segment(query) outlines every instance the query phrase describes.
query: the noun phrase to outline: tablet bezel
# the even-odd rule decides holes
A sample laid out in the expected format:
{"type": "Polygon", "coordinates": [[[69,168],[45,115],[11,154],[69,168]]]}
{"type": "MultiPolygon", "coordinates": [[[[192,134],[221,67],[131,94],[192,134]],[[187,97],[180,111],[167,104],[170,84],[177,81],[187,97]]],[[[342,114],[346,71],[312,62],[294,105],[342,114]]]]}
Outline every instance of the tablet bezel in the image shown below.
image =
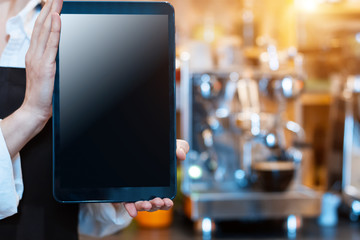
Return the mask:
{"type": "Polygon", "coordinates": [[[61,14],[161,14],[168,15],[169,54],[169,100],[170,104],[169,108],[170,122],[170,154],[169,158],[170,164],[170,185],[167,187],[127,187],[105,188],[84,188],[76,189],[60,187],[60,178],[58,168],[59,163],[57,160],[58,150],[60,141],[59,120],[59,115],[60,103],[59,98],[60,94],[59,83],[59,49],[56,59],[56,70],[53,101],[53,195],[56,200],[60,202],[67,203],[94,202],[132,202],[140,200],[149,200],[156,197],[173,199],[176,194],[176,144],[175,103],[175,27],[174,10],[171,4],[163,2],[64,2],[61,14]]]}

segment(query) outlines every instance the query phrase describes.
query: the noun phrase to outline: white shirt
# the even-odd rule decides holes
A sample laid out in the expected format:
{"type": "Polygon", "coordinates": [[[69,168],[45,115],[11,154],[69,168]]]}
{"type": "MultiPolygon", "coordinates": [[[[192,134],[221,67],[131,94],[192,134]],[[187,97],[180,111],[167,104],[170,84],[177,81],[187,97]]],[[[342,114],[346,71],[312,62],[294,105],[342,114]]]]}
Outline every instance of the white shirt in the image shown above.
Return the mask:
{"type": "MultiPolygon", "coordinates": [[[[36,19],[41,9],[37,7],[41,0],[31,0],[19,14],[9,19],[6,25],[6,31],[10,38],[0,58],[0,66],[5,67],[12,67],[25,68],[25,56],[30,44],[31,33],[36,19]]],[[[91,204],[81,204],[79,214],[79,233],[100,237],[114,233],[129,225],[132,219],[128,214],[122,203],[119,208],[115,209],[113,205],[109,203],[93,203],[91,204]]],[[[19,153],[12,160],[8,151],[4,137],[0,127],[0,220],[17,213],[18,204],[22,197],[24,189],[21,168],[21,161],[19,153]]]]}

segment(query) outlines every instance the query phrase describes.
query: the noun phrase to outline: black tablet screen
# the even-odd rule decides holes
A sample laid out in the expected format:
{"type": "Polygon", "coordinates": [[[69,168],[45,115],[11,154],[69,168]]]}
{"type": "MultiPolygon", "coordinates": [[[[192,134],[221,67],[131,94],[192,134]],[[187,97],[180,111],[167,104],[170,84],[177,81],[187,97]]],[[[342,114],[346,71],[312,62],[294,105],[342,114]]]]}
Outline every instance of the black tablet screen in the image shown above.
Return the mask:
{"type": "Polygon", "coordinates": [[[59,77],[60,155],[60,163],[59,170],[60,176],[65,176],[61,181],[61,187],[68,188],[137,187],[158,186],[168,186],[170,182],[170,141],[169,90],[168,15],[133,15],[61,14],[62,28],[59,50],[59,77]]]}

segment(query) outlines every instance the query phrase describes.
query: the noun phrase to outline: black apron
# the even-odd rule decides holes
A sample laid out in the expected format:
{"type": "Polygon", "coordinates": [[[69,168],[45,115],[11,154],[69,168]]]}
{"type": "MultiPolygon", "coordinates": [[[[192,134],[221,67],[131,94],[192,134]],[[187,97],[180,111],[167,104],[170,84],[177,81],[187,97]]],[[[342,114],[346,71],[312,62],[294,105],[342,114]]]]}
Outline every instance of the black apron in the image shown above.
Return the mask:
{"type": "MultiPolygon", "coordinates": [[[[29,142],[20,152],[24,186],[24,194],[19,206],[18,213],[0,221],[0,240],[78,240],[77,230],[78,224],[78,204],[60,204],[53,199],[52,192],[52,126],[50,120],[42,131],[29,142]]],[[[25,69],[17,68],[6,68],[0,67],[0,118],[3,119],[12,113],[21,106],[24,98],[26,81],[25,69]]]]}

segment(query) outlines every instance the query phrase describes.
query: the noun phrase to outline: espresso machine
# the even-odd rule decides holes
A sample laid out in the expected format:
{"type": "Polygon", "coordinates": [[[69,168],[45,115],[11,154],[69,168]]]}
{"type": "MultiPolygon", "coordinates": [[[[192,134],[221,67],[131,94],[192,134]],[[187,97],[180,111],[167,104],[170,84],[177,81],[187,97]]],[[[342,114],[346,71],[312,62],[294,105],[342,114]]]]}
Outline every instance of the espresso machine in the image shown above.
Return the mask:
{"type": "Polygon", "coordinates": [[[285,55],[286,61],[292,64],[281,64],[281,57],[273,47],[269,46],[262,56],[263,62],[257,67],[236,67],[224,69],[196,70],[191,68],[191,56],[187,53],[181,54],[181,78],[180,87],[182,135],[189,143],[191,150],[183,164],[183,174],[182,191],[186,197],[185,206],[186,215],[201,226],[203,232],[210,231],[215,221],[227,220],[288,219],[288,227],[296,228],[300,225],[291,223],[300,222],[302,217],[315,217],[320,214],[321,204],[321,194],[301,184],[301,164],[303,160],[304,131],[298,123],[286,120],[284,116],[287,100],[293,100],[300,96],[304,85],[303,76],[296,64],[296,56],[285,55]],[[267,107],[264,101],[270,102],[272,107],[267,107]]]}

